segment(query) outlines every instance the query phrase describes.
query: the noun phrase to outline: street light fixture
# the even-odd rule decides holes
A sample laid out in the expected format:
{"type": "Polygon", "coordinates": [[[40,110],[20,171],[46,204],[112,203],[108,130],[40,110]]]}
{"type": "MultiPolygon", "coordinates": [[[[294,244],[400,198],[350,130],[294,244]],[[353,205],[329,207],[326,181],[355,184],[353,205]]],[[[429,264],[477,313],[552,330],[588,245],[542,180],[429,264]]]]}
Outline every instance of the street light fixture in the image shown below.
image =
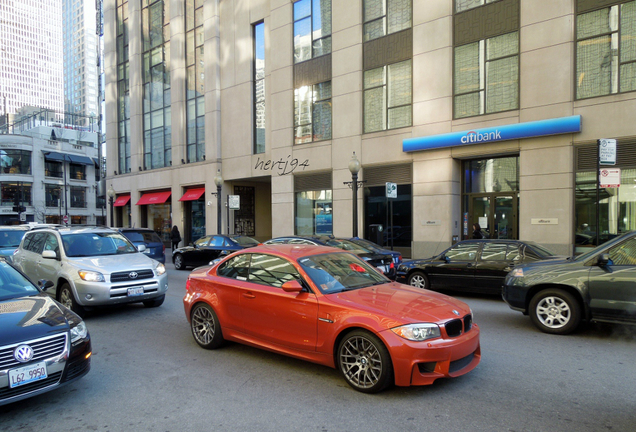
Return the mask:
{"type": "Polygon", "coordinates": [[[110,206],[110,223],[111,227],[114,227],[114,199],[116,195],[116,193],[112,185],[112,183],[107,190],[107,194],[110,206]]]}
{"type": "Polygon", "coordinates": [[[349,186],[353,190],[352,204],[353,224],[352,237],[358,237],[358,217],[357,198],[357,194],[358,188],[364,185],[365,181],[358,181],[358,174],[360,170],[361,166],[359,161],[356,156],[354,151],[352,157],[348,165],[348,167],[352,175],[352,182],[344,182],[344,184],[349,186]]]}
{"type": "Polygon", "coordinates": [[[221,174],[220,169],[217,169],[217,174],[214,179],[214,182],[217,188],[217,192],[212,194],[217,196],[217,234],[221,235],[222,227],[222,196],[221,191],[224,180],[221,174]]]}

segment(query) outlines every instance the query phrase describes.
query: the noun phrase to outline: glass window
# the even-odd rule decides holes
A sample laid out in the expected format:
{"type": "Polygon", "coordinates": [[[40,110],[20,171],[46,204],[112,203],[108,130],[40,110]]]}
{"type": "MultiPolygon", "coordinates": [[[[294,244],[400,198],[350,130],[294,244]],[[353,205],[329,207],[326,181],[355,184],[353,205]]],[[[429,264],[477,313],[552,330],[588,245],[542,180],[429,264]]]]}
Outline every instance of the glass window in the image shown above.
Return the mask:
{"type": "MultiPolygon", "coordinates": [[[[195,5],[193,0],[188,0],[186,4],[186,42],[185,46],[186,56],[186,97],[187,101],[186,118],[187,125],[186,132],[187,136],[186,161],[188,163],[205,160],[205,121],[204,84],[205,76],[204,71],[203,20],[198,18],[203,16],[203,6],[201,1],[195,5]]],[[[164,97],[169,96],[169,92],[164,97]]]]}
{"type": "Polygon", "coordinates": [[[507,34],[460,46],[455,48],[454,83],[454,118],[460,118],[518,109],[519,89],[519,32],[512,32],[507,34]]]}
{"type": "Polygon", "coordinates": [[[232,258],[221,264],[217,270],[217,275],[230,278],[246,281],[249,275],[249,270],[250,260],[251,254],[242,254],[232,258]]]}
{"type": "Polygon", "coordinates": [[[7,174],[31,174],[31,151],[24,150],[2,149],[0,152],[0,173],[7,174]]]}
{"type": "Polygon", "coordinates": [[[293,280],[300,280],[300,275],[294,266],[286,260],[278,257],[262,254],[252,254],[248,280],[251,282],[268,285],[276,287],[281,287],[285,282],[293,280]]]}
{"type": "Polygon", "coordinates": [[[23,248],[31,252],[37,253],[41,253],[42,249],[47,237],[47,233],[35,233],[26,237],[24,243],[23,248]]]}
{"type": "Polygon", "coordinates": [[[411,247],[412,235],[412,220],[413,216],[412,207],[412,184],[397,184],[397,198],[392,200],[393,214],[393,228],[390,227],[389,209],[390,205],[386,196],[386,186],[373,186],[364,188],[365,210],[365,215],[364,219],[365,231],[364,238],[380,245],[392,245],[398,247],[411,247]],[[378,224],[383,226],[383,231],[378,232],[377,228],[378,224]]]}
{"type": "Polygon", "coordinates": [[[333,234],[333,205],[332,190],[316,190],[314,191],[304,191],[296,193],[296,200],[295,235],[333,234]]]}
{"type": "Polygon", "coordinates": [[[448,250],[443,256],[451,261],[472,261],[476,260],[478,250],[479,250],[480,243],[460,243],[448,250]]]}
{"type": "Polygon", "coordinates": [[[45,184],[45,205],[48,207],[60,207],[61,191],[61,186],[53,184],[45,184]]]}
{"type": "Polygon", "coordinates": [[[2,182],[0,185],[0,190],[1,206],[14,206],[19,203],[22,206],[27,206],[31,205],[31,194],[32,184],[23,182],[14,183],[6,182],[2,182]]]}
{"type": "Polygon", "coordinates": [[[265,121],[265,62],[264,35],[264,23],[254,25],[253,33],[254,35],[254,62],[253,66],[254,76],[254,141],[253,150],[254,154],[260,154],[265,152],[265,130],[266,126],[265,121]]]}
{"type": "Polygon", "coordinates": [[[514,157],[486,159],[467,161],[464,164],[465,173],[464,178],[464,187],[465,193],[485,193],[519,191],[519,170],[518,165],[519,157],[514,157]]]}
{"type": "Polygon", "coordinates": [[[609,255],[613,265],[622,266],[636,266],[636,238],[632,238],[620,244],[609,249],[609,255]]]}
{"type": "Polygon", "coordinates": [[[117,100],[118,144],[117,148],[118,156],[118,167],[119,173],[126,173],[130,171],[131,165],[130,102],[129,82],[128,41],[128,2],[125,0],[117,3],[117,42],[116,46],[117,62],[117,100]]]}
{"type": "Polygon", "coordinates": [[[456,13],[475,8],[481,6],[485,4],[492,3],[499,0],[455,0],[455,9],[456,13]]]}
{"type": "MultiPolygon", "coordinates": [[[[506,256],[506,260],[509,261],[518,261],[522,259],[522,256],[519,245],[509,245],[508,248],[506,256]]],[[[526,252],[530,249],[526,248],[525,248],[526,252]]]]}
{"type": "Polygon", "coordinates": [[[411,60],[364,71],[364,132],[369,133],[389,129],[411,126],[412,122],[412,64],[411,60]]]}
{"type": "Polygon", "coordinates": [[[299,0],[294,3],[293,11],[294,17],[294,34],[293,38],[294,42],[294,62],[297,63],[326,54],[331,53],[331,0],[299,0]]]}
{"type": "Polygon", "coordinates": [[[78,187],[72,186],[70,189],[70,202],[72,208],[87,208],[86,199],[86,188],[82,187],[78,187]]]}
{"type": "Polygon", "coordinates": [[[412,4],[411,0],[364,0],[363,6],[364,10],[364,42],[368,41],[412,27],[412,4]]]}
{"type": "Polygon", "coordinates": [[[302,87],[294,91],[295,111],[294,121],[295,127],[294,132],[295,144],[299,144],[314,141],[331,139],[332,125],[331,82],[329,81],[323,83],[302,87]]]}
{"type": "Polygon", "coordinates": [[[86,166],[82,164],[71,164],[73,163],[69,164],[69,177],[70,179],[81,180],[86,180],[86,166]]]}
{"type": "Polygon", "coordinates": [[[481,261],[506,261],[507,246],[506,244],[498,243],[485,243],[482,250],[481,255],[481,261]]]}

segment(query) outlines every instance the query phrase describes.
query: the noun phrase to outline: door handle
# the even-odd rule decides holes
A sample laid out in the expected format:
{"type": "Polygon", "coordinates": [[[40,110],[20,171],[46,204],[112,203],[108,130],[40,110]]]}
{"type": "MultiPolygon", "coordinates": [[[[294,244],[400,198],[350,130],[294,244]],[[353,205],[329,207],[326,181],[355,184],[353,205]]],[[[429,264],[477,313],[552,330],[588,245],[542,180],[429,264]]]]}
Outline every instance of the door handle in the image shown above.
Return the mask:
{"type": "Polygon", "coordinates": [[[256,296],[250,292],[245,292],[244,294],[243,292],[243,297],[251,299],[255,298],[256,296]]]}

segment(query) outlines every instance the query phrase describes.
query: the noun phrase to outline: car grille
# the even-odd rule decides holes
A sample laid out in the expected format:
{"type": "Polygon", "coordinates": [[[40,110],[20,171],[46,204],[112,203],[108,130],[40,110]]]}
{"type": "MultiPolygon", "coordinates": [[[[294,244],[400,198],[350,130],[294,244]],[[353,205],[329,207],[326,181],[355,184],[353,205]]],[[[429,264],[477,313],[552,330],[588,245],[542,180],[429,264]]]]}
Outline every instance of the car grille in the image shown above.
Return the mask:
{"type": "Polygon", "coordinates": [[[456,361],[451,361],[449,365],[449,373],[452,373],[460,370],[464,368],[469,365],[472,361],[474,357],[474,353],[472,353],[467,356],[461,359],[455,360],[456,361]]]}
{"type": "Polygon", "coordinates": [[[0,390],[0,401],[8,399],[17,396],[25,394],[45,388],[54,385],[58,383],[62,375],[62,371],[61,371],[51,374],[45,379],[28,384],[23,385],[15,388],[9,388],[8,386],[0,390]]]}
{"type": "Polygon", "coordinates": [[[69,366],[65,380],[66,381],[71,380],[76,377],[83,374],[90,366],[90,361],[87,360],[83,361],[79,361],[69,366]]]}
{"type": "Polygon", "coordinates": [[[67,338],[67,333],[63,333],[56,336],[28,341],[6,346],[0,347],[0,370],[3,370],[23,365],[23,364],[14,359],[13,351],[17,346],[25,344],[30,346],[33,350],[34,354],[31,362],[38,361],[61,355],[65,350],[67,338]]]}
{"type": "Polygon", "coordinates": [[[131,271],[112,273],[110,278],[111,282],[119,282],[144,279],[149,279],[154,277],[154,272],[150,269],[144,269],[146,270],[131,271]],[[137,276],[133,278],[130,274],[137,274],[137,276]]]}
{"type": "Polygon", "coordinates": [[[472,327],[472,316],[469,314],[462,319],[458,319],[452,320],[446,323],[444,327],[445,327],[446,332],[449,337],[456,337],[460,335],[469,331],[472,327]]]}

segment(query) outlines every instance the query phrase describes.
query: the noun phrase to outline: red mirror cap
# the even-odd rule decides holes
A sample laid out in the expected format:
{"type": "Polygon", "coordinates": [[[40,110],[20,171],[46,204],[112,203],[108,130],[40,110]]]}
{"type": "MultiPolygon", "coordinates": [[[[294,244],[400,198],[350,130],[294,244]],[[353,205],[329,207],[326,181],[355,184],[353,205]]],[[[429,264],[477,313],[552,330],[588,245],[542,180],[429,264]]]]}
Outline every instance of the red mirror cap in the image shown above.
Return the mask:
{"type": "Polygon", "coordinates": [[[282,286],[283,290],[286,292],[300,292],[304,289],[298,280],[290,280],[292,281],[285,282],[282,286]]]}

